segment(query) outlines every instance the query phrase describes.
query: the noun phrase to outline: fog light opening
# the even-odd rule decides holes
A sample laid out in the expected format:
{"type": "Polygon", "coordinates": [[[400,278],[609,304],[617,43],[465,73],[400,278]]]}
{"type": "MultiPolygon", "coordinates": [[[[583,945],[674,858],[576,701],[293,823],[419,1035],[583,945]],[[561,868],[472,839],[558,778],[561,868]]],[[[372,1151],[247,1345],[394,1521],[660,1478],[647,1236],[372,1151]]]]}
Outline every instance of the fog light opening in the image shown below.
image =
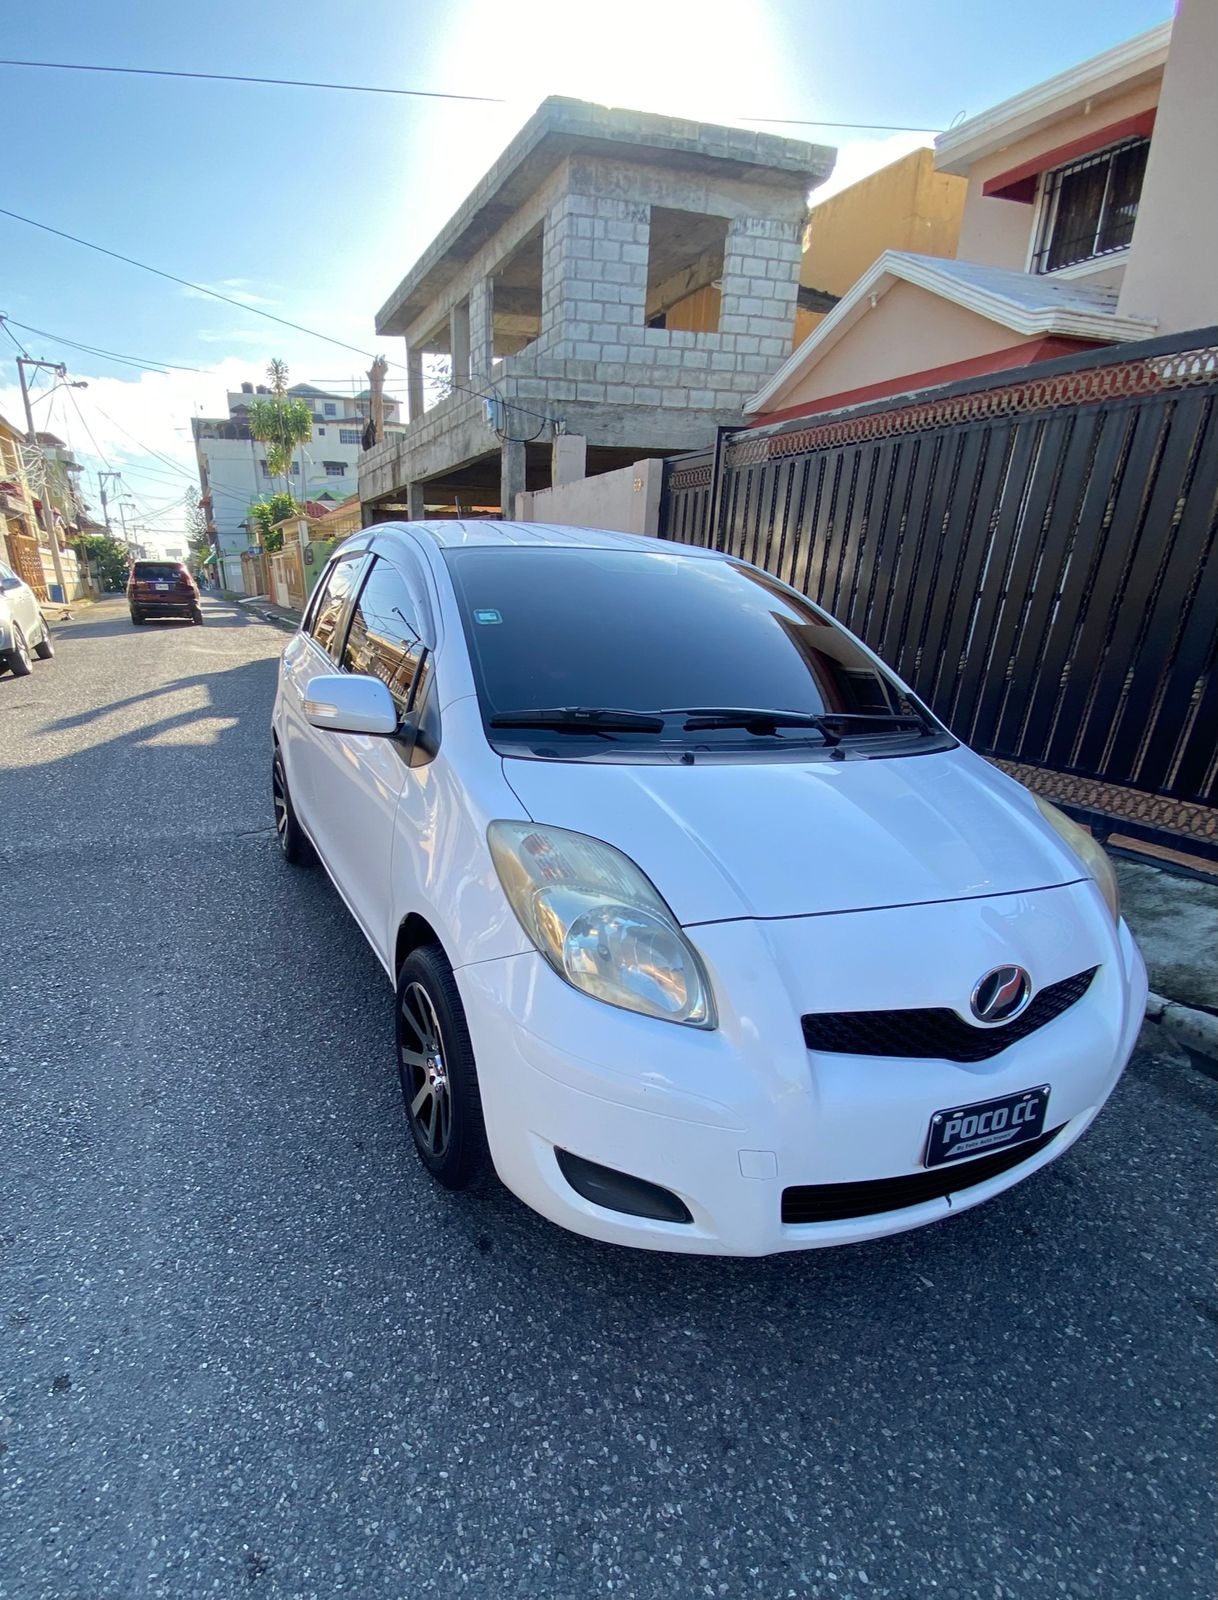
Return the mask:
{"type": "Polygon", "coordinates": [[[559,1167],[567,1183],[585,1199],[604,1208],[633,1216],[672,1223],[691,1224],[694,1218],[680,1197],[663,1187],[622,1172],[592,1162],[556,1147],[555,1152],[559,1167]]]}

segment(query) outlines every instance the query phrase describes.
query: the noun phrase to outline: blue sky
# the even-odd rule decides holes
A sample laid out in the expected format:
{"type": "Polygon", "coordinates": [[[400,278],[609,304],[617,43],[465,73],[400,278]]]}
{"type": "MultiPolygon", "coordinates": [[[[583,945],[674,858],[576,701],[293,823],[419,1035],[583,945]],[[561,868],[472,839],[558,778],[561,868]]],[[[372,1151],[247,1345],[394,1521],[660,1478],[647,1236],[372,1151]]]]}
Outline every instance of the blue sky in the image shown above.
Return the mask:
{"type": "MultiPolygon", "coordinates": [[[[842,176],[859,175],[933,132],[1168,18],[1171,0],[918,0],[750,0],[749,5],[636,0],[526,8],[492,0],[419,3],[216,0],[204,7],[122,0],[104,6],[49,0],[6,17],[5,57],[388,84],[504,97],[498,106],[0,67],[0,146],[5,152],[2,205],[371,350],[375,309],[542,97],[551,93],[756,127],[755,117],[802,117],[909,126],[910,136],[830,128],[776,130],[839,146],[842,176]]],[[[190,414],[220,408],[226,381],[258,376],[271,354],[289,359],[294,381],[362,376],[360,359],[0,217],[0,310],[24,323],[116,351],[203,369],[164,377],[73,352],[33,334],[20,334],[32,354],[65,360],[91,387],[75,396],[106,459],[122,469],[151,529],[181,525],[177,507],[160,510],[189,480],[138,448],[129,434],[191,471],[190,414]]],[[[36,414],[70,439],[92,474],[100,462],[63,393],[45,399],[36,414]]],[[[0,411],[18,422],[12,345],[0,340],[0,411]]],[[[383,343],[400,360],[399,341],[383,343]]]]}

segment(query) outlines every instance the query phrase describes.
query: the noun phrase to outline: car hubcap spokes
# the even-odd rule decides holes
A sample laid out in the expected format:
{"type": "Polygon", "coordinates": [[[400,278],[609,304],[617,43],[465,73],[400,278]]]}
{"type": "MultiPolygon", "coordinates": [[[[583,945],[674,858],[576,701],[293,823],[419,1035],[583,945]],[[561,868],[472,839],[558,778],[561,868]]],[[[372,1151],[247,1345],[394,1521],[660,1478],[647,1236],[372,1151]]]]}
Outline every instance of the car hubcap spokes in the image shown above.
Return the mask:
{"type": "Polygon", "coordinates": [[[400,1051],[404,1079],[407,1085],[410,1115],[420,1141],[428,1154],[438,1157],[447,1149],[451,1133],[451,1104],[442,1038],[434,1008],[426,991],[419,984],[410,984],[404,993],[401,1007],[402,1027],[400,1051]]]}
{"type": "Polygon", "coordinates": [[[277,770],[273,773],[273,802],[276,832],[281,846],[286,844],[288,824],[288,814],[282,781],[277,770]]]}

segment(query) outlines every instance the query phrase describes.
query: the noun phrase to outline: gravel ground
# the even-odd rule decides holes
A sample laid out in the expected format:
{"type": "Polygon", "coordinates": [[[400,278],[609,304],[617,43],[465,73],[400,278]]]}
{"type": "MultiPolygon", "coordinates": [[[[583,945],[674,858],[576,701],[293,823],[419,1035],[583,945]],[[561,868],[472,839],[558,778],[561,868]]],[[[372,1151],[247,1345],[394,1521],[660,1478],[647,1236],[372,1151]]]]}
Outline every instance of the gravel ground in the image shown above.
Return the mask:
{"type": "Polygon", "coordinates": [[[0,978],[0,1594],[7,1600],[131,1600],[135,1597],[571,1597],[910,1597],[1211,1597],[1214,1591],[1213,1136],[1217,1084],[1153,1045],[1137,1054],[1108,1111],[1075,1150],[1008,1196],[925,1231],[858,1248],[747,1263],[635,1254],[566,1236],[502,1193],[451,1197],[427,1183],[404,1139],[390,1041],[391,997],[379,968],[323,875],[286,869],[269,830],[267,721],[283,634],[211,599],[205,627],[130,627],[121,602],[92,608],[58,631],[58,658],[23,681],[0,678],[0,872],[11,929],[0,978]]]}

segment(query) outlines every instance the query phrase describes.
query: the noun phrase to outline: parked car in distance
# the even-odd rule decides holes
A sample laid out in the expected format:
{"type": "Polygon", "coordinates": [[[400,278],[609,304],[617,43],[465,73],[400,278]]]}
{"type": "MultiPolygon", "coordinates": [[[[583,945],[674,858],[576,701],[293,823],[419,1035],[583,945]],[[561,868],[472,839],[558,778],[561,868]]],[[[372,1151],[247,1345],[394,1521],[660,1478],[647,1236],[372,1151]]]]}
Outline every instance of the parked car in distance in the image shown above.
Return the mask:
{"type": "Polygon", "coordinates": [[[33,590],[6,564],[0,562],[0,672],[6,667],[15,676],[28,676],[32,669],[32,655],[44,660],[51,659],[54,654],[50,631],[33,590]]]}
{"type": "Polygon", "coordinates": [[[132,563],[127,586],[127,597],[133,625],[141,625],[152,617],[185,617],[200,625],[203,620],[197,583],[184,564],[177,561],[138,559],[132,563]]]}
{"type": "Polygon", "coordinates": [[[1141,1027],[1146,969],[1120,913],[1114,872],[1088,833],[966,747],[866,647],[815,604],[768,573],[718,552],[596,530],[456,521],[377,525],[336,550],[282,659],[272,719],[272,784],[277,835],[288,862],[320,859],[396,988],[397,1061],[408,1123],[421,1162],[441,1184],[460,1189],[489,1167],[525,1202],[564,1227],[605,1241],[670,1251],[756,1255],[867,1240],[942,1219],[996,1195],[1062,1154],[1090,1125],[1118,1081],[1141,1027]]]}

